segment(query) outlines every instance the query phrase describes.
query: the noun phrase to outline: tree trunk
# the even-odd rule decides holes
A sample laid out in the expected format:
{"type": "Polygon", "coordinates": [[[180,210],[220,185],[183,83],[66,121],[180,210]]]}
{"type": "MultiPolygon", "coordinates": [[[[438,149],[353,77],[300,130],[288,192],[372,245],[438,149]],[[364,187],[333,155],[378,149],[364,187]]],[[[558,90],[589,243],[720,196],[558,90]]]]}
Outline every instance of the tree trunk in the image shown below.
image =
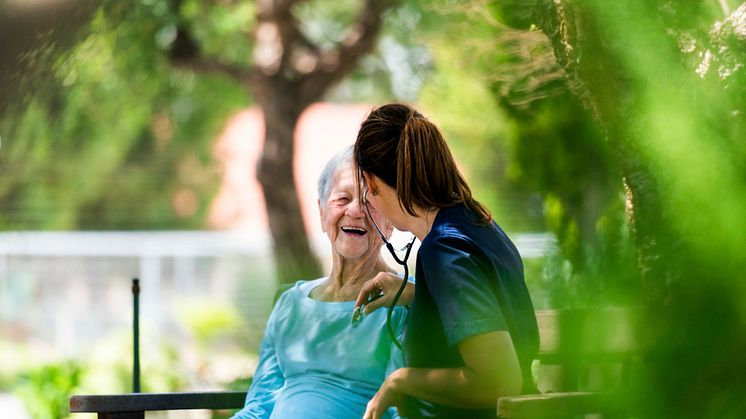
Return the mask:
{"type": "MultiPolygon", "coordinates": [[[[254,45],[252,67],[246,68],[201,55],[199,46],[186,28],[180,25],[170,53],[173,62],[203,72],[217,72],[228,76],[246,87],[263,110],[265,125],[265,140],[261,156],[257,166],[257,176],[263,190],[273,243],[273,250],[278,281],[284,283],[321,276],[321,266],[310,247],[303,221],[294,176],[294,132],[300,115],[312,103],[322,100],[327,91],[355,68],[362,57],[372,50],[381,27],[383,13],[397,4],[399,0],[364,0],[355,21],[350,24],[344,39],[332,48],[323,48],[306,37],[292,8],[303,0],[256,0],[256,25],[253,36],[254,45]]],[[[173,0],[172,11],[181,10],[181,0],[173,0]]]]}
{"type": "Polygon", "coordinates": [[[292,9],[297,0],[282,2],[259,0],[257,4],[257,26],[255,34],[254,69],[248,83],[252,93],[263,110],[265,126],[265,141],[258,167],[257,177],[263,189],[273,243],[273,250],[278,280],[281,284],[321,276],[321,265],[310,247],[301,213],[294,176],[294,132],[300,115],[311,103],[322,100],[329,89],[355,68],[361,57],[371,51],[380,28],[382,14],[395,3],[388,0],[368,0],[364,2],[356,21],[352,24],[346,38],[332,50],[324,50],[306,37],[292,9]]]}
{"type": "Polygon", "coordinates": [[[288,283],[303,279],[313,279],[321,275],[321,265],[309,245],[299,203],[294,174],[294,133],[299,117],[309,102],[299,98],[294,94],[297,90],[280,81],[262,77],[254,89],[255,97],[262,108],[265,127],[264,144],[257,168],[257,178],[262,186],[273,244],[274,263],[279,283],[288,283]]]}
{"type": "Polygon", "coordinates": [[[663,301],[665,292],[665,279],[670,276],[669,270],[673,239],[661,241],[661,233],[670,231],[667,227],[658,192],[658,185],[641,153],[630,139],[630,109],[636,106],[632,82],[623,71],[624,66],[604,42],[592,19],[586,17],[575,3],[555,1],[543,1],[537,13],[539,25],[551,41],[557,59],[570,77],[570,86],[596,118],[618,160],[626,195],[627,216],[632,228],[638,254],[638,261],[643,283],[643,296],[649,303],[656,304],[663,301]],[[582,54],[592,52],[592,59],[588,59],[582,54]]]}
{"type": "MultiPolygon", "coordinates": [[[[685,8],[674,9],[673,20],[667,22],[645,3],[637,2],[616,8],[613,19],[624,19],[615,29],[607,26],[610,16],[598,17],[610,10],[591,9],[592,2],[552,0],[542,0],[535,9],[538,24],[551,40],[557,59],[570,77],[572,86],[601,124],[618,159],[627,197],[627,213],[633,231],[643,283],[643,309],[641,326],[638,333],[645,352],[638,382],[632,383],[634,394],[622,403],[638,406],[640,417],[741,417],[744,406],[742,395],[746,384],[742,374],[746,364],[742,355],[746,345],[742,338],[744,327],[739,315],[738,300],[729,295],[741,270],[733,270],[728,259],[724,263],[703,259],[692,246],[686,244],[684,233],[674,225],[678,214],[667,212],[668,205],[663,200],[663,180],[658,177],[659,167],[652,164],[656,156],[651,156],[640,141],[647,137],[638,131],[642,119],[654,116],[639,113],[644,106],[639,99],[655,88],[643,75],[655,70],[648,68],[633,68],[621,58],[621,52],[651,47],[631,44],[630,39],[645,40],[644,36],[627,38],[614,30],[647,31],[659,37],[679,22],[675,20],[690,16],[685,8]],[[649,17],[633,13],[623,17],[618,15],[626,7],[656,15],[642,24],[634,19],[649,17]]],[[[660,43],[657,48],[675,48],[674,57],[682,55],[672,38],[670,44],[660,43]]],[[[666,86],[663,92],[673,92],[687,86],[666,86]]],[[[680,63],[671,62],[671,71],[681,71],[680,63]]]]}

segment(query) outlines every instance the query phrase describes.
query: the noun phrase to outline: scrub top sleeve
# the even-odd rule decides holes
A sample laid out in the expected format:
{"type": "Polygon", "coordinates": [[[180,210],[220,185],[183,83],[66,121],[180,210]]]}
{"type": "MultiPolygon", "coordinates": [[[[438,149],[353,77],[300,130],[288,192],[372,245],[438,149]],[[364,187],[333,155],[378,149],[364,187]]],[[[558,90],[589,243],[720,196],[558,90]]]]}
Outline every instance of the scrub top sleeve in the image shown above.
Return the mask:
{"type": "Polygon", "coordinates": [[[474,243],[464,238],[444,235],[429,243],[422,256],[425,281],[440,315],[448,344],[454,346],[465,338],[493,331],[508,330],[500,305],[490,285],[494,280],[478,262],[479,251],[474,243]]]}
{"type": "Polygon", "coordinates": [[[259,361],[247,394],[244,408],[234,415],[232,419],[250,419],[269,418],[274,408],[275,402],[285,380],[277,355],[274,338],[279,316],[289,302],[289,293],[285,292],[278,301],[270,315],[262,342],[260,346],[259,361]]]}

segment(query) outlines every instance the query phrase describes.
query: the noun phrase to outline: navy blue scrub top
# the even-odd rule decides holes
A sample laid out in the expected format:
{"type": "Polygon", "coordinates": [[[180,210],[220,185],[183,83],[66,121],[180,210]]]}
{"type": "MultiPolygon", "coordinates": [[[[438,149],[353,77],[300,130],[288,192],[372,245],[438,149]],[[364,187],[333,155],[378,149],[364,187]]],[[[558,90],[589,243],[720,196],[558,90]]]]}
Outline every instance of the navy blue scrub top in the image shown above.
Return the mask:
{"type": "MultiPolygon", "coordinates": [[[[539,341],[537,324],[533,307],[525,282],[521,258],[515,246],[497,224],[478,225],[476,215],[462,204],[439,210],[431,229],[419,248],[416,267],[415,297],[411,309],[407,331],[406,350],[407,364],[412,367],[433,368],[462,367],[464,363],[458,350],[457,343],[468,337],[489,332],[507,330],[511,335],[521,367],[525,392],[533,387],[530,366],[538,350],[539,341]]],[[[409,417],[472,418],[495,417],[496,409],[458,409],[439,405],[413,398],[409,400],[409,417]]]]}

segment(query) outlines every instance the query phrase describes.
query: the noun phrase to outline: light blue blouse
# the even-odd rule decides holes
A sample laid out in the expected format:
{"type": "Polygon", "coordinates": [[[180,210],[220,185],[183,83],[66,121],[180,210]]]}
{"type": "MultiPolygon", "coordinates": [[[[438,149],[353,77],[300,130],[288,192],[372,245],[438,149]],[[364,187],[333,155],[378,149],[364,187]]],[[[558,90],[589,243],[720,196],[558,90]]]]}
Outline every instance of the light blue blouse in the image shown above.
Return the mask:
{"type": "MultiPolygon", "coordinates": [[[[376,310],[354,326],[350,324],[355,302],[320,302],[309,297],[310,291],[327,279],[321,278],[313,281],[299,281],[279,298],[269,318],[259,354],[259,362],[247,395],[245,407],[233,417],[242,419],[255,418],[291,419],[300,418],[362,418],[368,402],[374,395],[388,374],[403,366],[403,355],[392,342],[386,328],[387,309],[376,310]]],[[[401,342],[408,309],[398,306],[392,314],[392,326],[401,342]]],[[[393,407],[387,417],[398,417],[393,407]]]]}

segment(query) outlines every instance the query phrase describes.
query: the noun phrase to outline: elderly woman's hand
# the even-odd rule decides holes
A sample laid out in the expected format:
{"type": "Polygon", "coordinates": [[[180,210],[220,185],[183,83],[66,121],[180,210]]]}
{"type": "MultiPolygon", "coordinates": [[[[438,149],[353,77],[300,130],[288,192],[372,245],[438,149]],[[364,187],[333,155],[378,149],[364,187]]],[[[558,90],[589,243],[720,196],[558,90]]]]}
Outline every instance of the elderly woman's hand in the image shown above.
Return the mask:
{"type": "MultiPolygon", "coordinates": [[[[369,280],[363,285],[355,303],[355,309],[364,304],[363,314],[367,315],[382,307],[388,307],[391,303],[403,280],[402,278],[393,274],[384,272],[380,272],[376,276],[369,280]],[[369,303],[368,301],[383,292],[383,296],[369,303]]],[[[414,293],[414,284],[408,281],[396,305],[409,305],[413,299],[414,293]]]]}

